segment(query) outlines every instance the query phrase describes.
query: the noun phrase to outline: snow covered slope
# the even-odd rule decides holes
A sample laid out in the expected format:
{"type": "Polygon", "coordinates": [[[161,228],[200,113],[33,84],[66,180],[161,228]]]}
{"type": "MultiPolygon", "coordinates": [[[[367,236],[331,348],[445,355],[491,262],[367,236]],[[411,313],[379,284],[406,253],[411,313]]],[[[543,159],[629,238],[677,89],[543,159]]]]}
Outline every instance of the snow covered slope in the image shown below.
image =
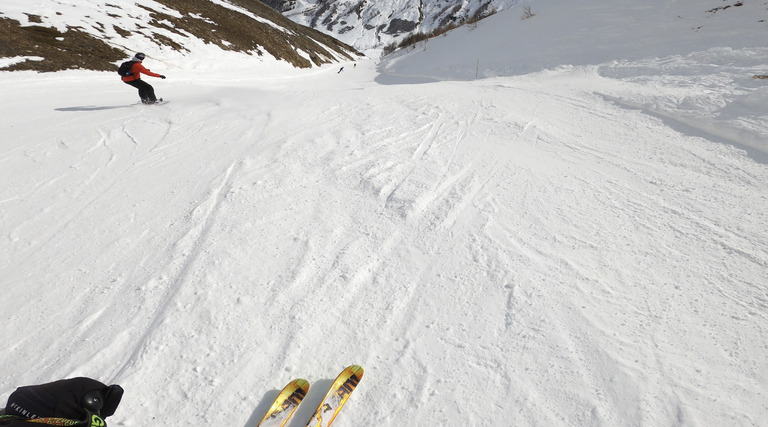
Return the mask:
{"type": "Polygon", "coordinates": [[[768,137],[764,128],[768,107],[765,90],[752,90],[763,85],[751,78],[755,74],[768,74],[764,36],[768,27],[768,3],[759,1],[745,2],[640,2],[632,0],[598,3],[588,0],[554,0],[535,4],[533,18],[522,20],[523,6],[514,7],[487,18],[478,27],[464,27],[387,56],[381,63],[380,82],[400,82],[473,79],[531,73],[550,68],[581,66],[595,67],[599,74],[607,77],[622,78],[629,82],[620,98],[610,98],[630,108],[638,108],[660,117],[679,128],[694,128],[687,131],[768,153],[768,137]],[[712,89],[704,93],[686,90],[690,85],[712,89]]]}
{"type": "MultiPolygon", "coordinates": [[[[713,25],[710,36],[689,40],[649,11],[669,3],[649,1],[645,25],[628,25],[619,42],[583,48],[581,57],[562,56],[561,39],[539,44],[527,70],[512,61],[525,52],[498,49],[499,65],[478,68],[483,80],[465,76],[466,61],[500,40],[489,35],[519,26],[519,13],[432,41],[394,62],[288,72],[280,63],[265,64],[258,74],[242,67],[238,56],[221,56],[217,70],[197,70],[183,61],[167,80],[152,80],[159,95],[172,101],[163,106],[138,106],[135,91],[116,80],[115,73],[72,71],[50,74],[0,72],[5,89],[0,119],[0,284],[5,351],[0,354],[1,401],[17,386],[81,375],[123,385],[127,393],[110,426],[256,424],[279,389],[292,378],[305,377],[313,384],[291,427],[303,426],[339,369],[356,362],[367,373],[333,426],[510,426],[634,425],[759,426],[768,418],[768,186],[768,162],[762,142],[768,130],[768,86],[750,76],[767,72],[768,50],[754,41],[766,6],[759,2],[707,12],[728,2],[676,1],[713,25]],[[654,24],[663,46],[630,45],[648,35],[654,24]],[[453,44],[454,69],[437,54],[443,41],[453,44]]],[[[552,34],[568,21],[621,20],[632,3],[624,1],[587,10],[582,3],[561,2],[562,9],[533,9],[552,34]]]]}
{"type": "Polygon", "coordinates": [[[357,56],[353,49],[322,33],[296,24],[258,1],[242,0],[143,0],[125,3],[111,2],[107,0],[44,0],[32,2],[25,0],[5,0],[0,8],[0,35],[5,41],[0,47],[0,68],[19,70],[54,71],[69,69],[114,70],[114,66],[140,50],[156,60],[162,59],[168,66],[183,63],[188,70],[216,69],[218,62],[239,63],[240,67],[259,68],[262,64],[280,60],[299,68],[307,68],[341,60],[350,60],[357,56]]]}
{"type": "Polygon", "coordinates": [[[394,0],[361,1],[357,0],[262,0],[298,23],[320,30],[362,50],[381,48],[410,34],[421,32],[426,33],[450,24],[459,24],[475,16],[501,10],[519,3],[520,0],[427,0],[414,1],[394,0]]]}
{"type": "MultiPolygon", "coordinates": [[[[723,9],[714,6],[728,5],[720,0],[702,2],[680,1],[641,2],[633,0],[620,0],[613,2],[597,2],[590,0],[552,0],[535,4],[531,9],[536,15],[529,19],[521,19],[524,13],[523,6],[514,7],[487,18],[478,26],[467,26],[456,29],[442,37],[433,38],[413,48],[390,55],[384,62],[386,74],[428,77],[439,79],[467,79],[528,73],[562,65],[592,65],[624,60],[639,60],[650,57],[688,54],[716,48],[760,48],[765,46],[763,37],[768,26],[768,5],[759,1],[733,3],[742,5],[723,9]]],[[[760,57],[752,62],[759,63],[760,57]]]]}

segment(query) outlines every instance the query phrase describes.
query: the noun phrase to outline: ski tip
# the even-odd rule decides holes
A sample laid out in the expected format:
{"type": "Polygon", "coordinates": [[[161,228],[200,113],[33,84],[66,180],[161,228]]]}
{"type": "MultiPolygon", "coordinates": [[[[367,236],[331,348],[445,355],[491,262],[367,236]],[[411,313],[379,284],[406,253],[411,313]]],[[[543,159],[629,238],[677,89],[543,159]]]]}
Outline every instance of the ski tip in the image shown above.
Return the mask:
{"type": "Polygon", "coordinates": [[[278,394],[258,425],[258,427],[284,427],[294,412],[307,394],[310,385],[308,381],[302,378],[291,380],[278,394]]]}
{"type": "Polygon", "coordinates": [[[331,386],[325,397],[320,403],[305,427],[325,427],[330,426],[352,393],[356,388],[362,377],[364,372],[363,368],[359,365],[351,365],[343,369],[331,386]]]}
{"type": "Polygon", "coordinates": [[[282,392],[293,392],[297,390],[303,390],[305,394],[311,385],[308,380],[302,378],[294,379],[283,388],[282,392]]]}
{"type": "Polygon", "coordinates": [[[359,365],[350,365],[343,371],[351,373],[361,378],[363,378],[362,377],[364,373],[364,369],[359,365]]]}
{"type": "Polygon", "coordinates": [[[293,379],[292,383],[299,388],[305,389],[309,389],[310,384],[308,380],[301,378],[299,378],[294,380],[293,379]]]}

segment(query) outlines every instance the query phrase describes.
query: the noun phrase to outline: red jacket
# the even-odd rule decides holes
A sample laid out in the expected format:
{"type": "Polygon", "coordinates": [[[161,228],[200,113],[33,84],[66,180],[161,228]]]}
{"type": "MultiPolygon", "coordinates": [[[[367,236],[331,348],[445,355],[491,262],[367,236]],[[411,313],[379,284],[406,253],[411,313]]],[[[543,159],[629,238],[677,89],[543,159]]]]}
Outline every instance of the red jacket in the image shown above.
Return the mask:
{"type": "Polygon", "coordinates": [[[122,81],[128,82],[129,81],[139,80],[142,73],[151,76],[156,77],[160,77],[160,75],[152,72],[144,67],[141,62],[135,62],[131,68],[131,75],[124,77],[122,77],[122,81]]]}

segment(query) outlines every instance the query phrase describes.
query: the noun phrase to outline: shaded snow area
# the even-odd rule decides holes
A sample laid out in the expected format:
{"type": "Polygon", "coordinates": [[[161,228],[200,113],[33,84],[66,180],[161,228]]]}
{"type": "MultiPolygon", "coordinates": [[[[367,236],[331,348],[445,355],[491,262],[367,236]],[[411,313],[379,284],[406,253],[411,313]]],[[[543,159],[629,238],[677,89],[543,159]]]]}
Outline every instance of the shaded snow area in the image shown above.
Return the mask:
{"type": "MultiPolygon", "coordinates": [[[[751,75],[767,72],[768,49],[743,43],[689,45],[626,56],[619,50],[577,63],[557,62],[558,47],[540,68],[502,73],[477,79],[446,75],[434,44],[454,40],[455,58],[469,58],[475,32],[459,30],[389,62],[364,61],[311,71],[188,72],[148,81],[169,104],[147,107],[116,74],[73,71],[52,74],[0,73],[5,93],[0,114],[0,279],[5,350],[0,355],[3,403],[14,387],[82,375],[122,385],[127,393],[109,425],[256,425],[280,388],[295,377],[307,378],[313,385],[289,426],[303,426],[337,373],[350,364],[362,364],[366,374],[333,426],[658,426],[759,426],[768,418],[768,276],[768,86],[751,75]]],[[[489,31],[498,25],[549,19],[544,11],[522,22],[517,8],[490,17],[489,31]]],[[[760,19],[756,11],[733,8],[710,15],[745,19],[743,29],[760,19]]],[[[164,75],[164,65],[147,60],[144,65],[164,75]]]]}

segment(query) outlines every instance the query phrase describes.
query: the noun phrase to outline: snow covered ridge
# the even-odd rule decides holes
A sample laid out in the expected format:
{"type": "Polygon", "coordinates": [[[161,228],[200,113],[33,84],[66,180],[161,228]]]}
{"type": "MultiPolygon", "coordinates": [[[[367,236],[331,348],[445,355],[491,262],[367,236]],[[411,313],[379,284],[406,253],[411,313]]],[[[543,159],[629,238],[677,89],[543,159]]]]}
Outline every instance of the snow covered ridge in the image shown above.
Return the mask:
{"type": "MultiPolygon", "coordinates": [[[[452,31],[451,37],[437,37],[420,44],[413,49],[397,52],[382,60],[382,70],[387,74],[414,77],[426,77],[436,80],[463,80],[524,74],[562,66],[600,65],[614,61],[639,60],[670,55],[683,55],[721,48],[764,48],[765,35],[768,30],[768,1],[683,0],[674,2],[659,0],[646,1],[622,0],[617,4],[596,2],[591,0],[551,0],[533,3],[532,10],[535,16],[529,19],[521,19],[525,8],[522,4],[502,11],[483,20],[482,25],[461,27],[452,31]]],[[[759,57],[752,62],[761,63],[759,57]]]]}
{"type": "Polygon", "coordinates": [[[244,0],[140,0],[133,2],[112,2],[108,0],[80,0],[72,2],[45,0],[32,3],[25,0],[7,0],[0,9],[0,31],[9,42],[0,47],[0,69],[50,71],[69,69],[114,70],[114,64],[139,51],[144,51],[148,56],[179,64],[193,61],[196,69],[221,61],[226,56],[234,53],[253,63],[275,60],[284,61],[298,68],[305,68],[354,58],[357,54],[354,49],[324,34],[297,24],[259,2],[244,0]],[[42,57],[42,61],[11,61],[7,58],[42,57]]]}
{"type": "Polygon", "coordinates": [[[505,9],[520,3],[520,0],[429,0],[413,1],[391,0],[364,1],[356,0],[261,0],[295,21],[335,36],[341,40],[361,50],[376,49],[398,41],[409,35],[420,32],[427,33],[450,24],[455,24],[467,21],[472,16],[505,9]]]}
{"type": "Polygon", "coordinates": [[[484,19],[476,28],[465,26],[384,57],[379,66],[381,83],[479,79],[539,73],[543,70],[590,69],[606,79],[606,85],[622,79],[625,87],[605,98],[619,105],[643,111],[687,132],[756,151],[755,156],[765,161],[768,152],[768,87],[754,76],[768,74],[768,49],[764,44],[768,23],[768,1],[707,0],[649,1],[621,0],[617,3],[582,0],[550,0],[531,4],[535,17],[521,20],[525,5],[515,6],[484,19]]]}

